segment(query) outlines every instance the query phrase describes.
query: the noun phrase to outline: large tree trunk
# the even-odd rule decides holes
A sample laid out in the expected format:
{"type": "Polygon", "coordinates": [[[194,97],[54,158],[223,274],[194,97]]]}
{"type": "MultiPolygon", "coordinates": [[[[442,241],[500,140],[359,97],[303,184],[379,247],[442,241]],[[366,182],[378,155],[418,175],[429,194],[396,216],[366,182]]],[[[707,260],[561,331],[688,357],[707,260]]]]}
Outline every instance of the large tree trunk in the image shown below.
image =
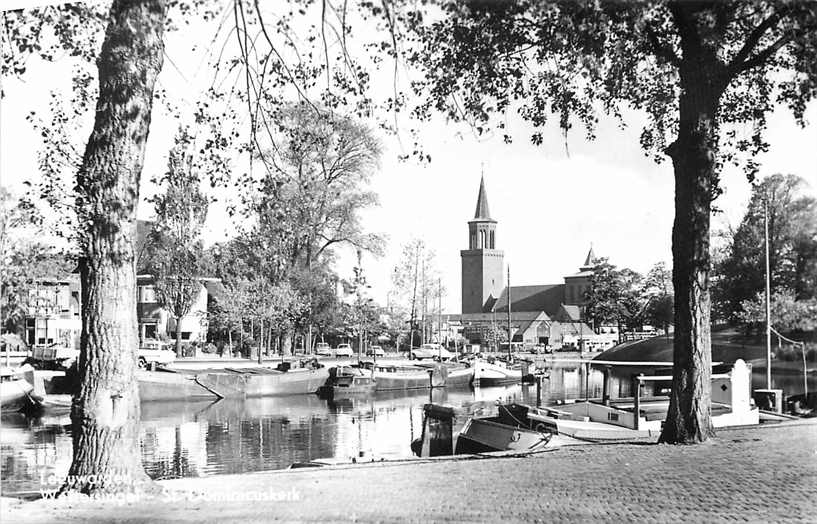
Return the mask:
{"type": "Polygon", "coordinates": [[[182,341],[181,334],[181,317],[176,315],[175,320],[175,350],[176,358],[183,358],[181,342],[182,341]]]}
{"type": "Polygon", "coordinates": [[[111,8],[111,16],[99,58],[99,95],[94,126],[77,180],[78,206],[81,216],[83,259],[81,263],[82,293],[82,331],[79,367],[80,385],[72,407],[73,459],[63,491],[98,492],[137,492],[154,487],[142,468],[139,438],[140,406],[135,371],[137,360],[136,288],[134,250],[139,182],[150,121],[154,84],[163,62],[163,36],[166,8],[164,0],[127,1],[115,0],[111,8]]]}
{"type": "Polygon", "coordinates": [[[713,183],[716,179],[715,156],[717,141],[716,116],[719,98],[724,86],[722,70],[713,52],[704,48],[682,31],[683,58],[679,70],[681,89],[679,104],[679,131],[677,140],[666,151],[673,160],[675,179],[675,217],[672,237],[675,320],[673,363],[673,381],[668,414],[659,440],[669,443],[692,443],[704,441],[714,434],[711,419],[711,357],[709,276],[710,264],[710,218],[713,183]]]}

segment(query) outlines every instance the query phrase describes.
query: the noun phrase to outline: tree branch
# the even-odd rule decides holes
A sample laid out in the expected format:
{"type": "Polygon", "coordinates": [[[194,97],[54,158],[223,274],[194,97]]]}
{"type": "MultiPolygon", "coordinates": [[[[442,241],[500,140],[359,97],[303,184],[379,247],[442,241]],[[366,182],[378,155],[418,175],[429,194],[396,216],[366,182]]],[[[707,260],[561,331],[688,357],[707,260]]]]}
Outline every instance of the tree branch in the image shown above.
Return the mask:
{"type": "Polygon", "coordinates": [[[647,25],[645,28],[645,33],[649,42],[653,48],[655,56],[660,58],[677,67],[680,65],[680,59],[671,46],[661,42],[659,39],[657,34],[651,26],[647,25]]]}
{"type": "Polygon", "coordinates": [[[743,72],[763,64],[781,48],[791,41],[792,37],[788,34],[781,37],[768,47],[758,53],[738,66],[737,72],[743,72]]]}
{"type": "Polygon", "coordinates": [[[786,42],[781,43],[779,46],[769,53],[765,53],[777,44],[777,42],[748,61],[746,60],[750,55],[766,32],[773,27],[781,20],[783,10],[775,12],[760,23],[750,34],[743,45],[729,65],[728,70],[731,75],[739,73],[757,65],[767,58],[786,42]],[[762,54],[764,55],[762,60],[755,59],[762,54]],[[751,65],[746,65],[752,61],[751,65]]]}

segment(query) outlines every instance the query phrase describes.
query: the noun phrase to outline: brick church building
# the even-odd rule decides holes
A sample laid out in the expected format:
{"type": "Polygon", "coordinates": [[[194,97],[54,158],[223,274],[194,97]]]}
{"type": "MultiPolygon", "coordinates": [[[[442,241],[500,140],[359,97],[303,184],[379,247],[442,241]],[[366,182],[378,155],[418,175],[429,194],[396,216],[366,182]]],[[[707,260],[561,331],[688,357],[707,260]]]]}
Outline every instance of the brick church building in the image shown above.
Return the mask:
{"type": "Polygon", "coordinates": [[[592,246],[578,272],[564,277],[564,282],[560,283],[508,287],[505,282],[504,253],[497,248],[497,222],[490,215],[484,177],[480,183],[474,219],[468,222],[468,249],[461,250],[462,268],[462,315],[449,315],[449,323],[460,323],[464,337],[472,343],[482,343],[486,332],[494,327],[507,333],[509,297],[510,295],[511,327],[513,341],[529,344],[548,344],[557,347],[582,337],[593,335],[593,330],[583,322],[582,308],[585,304],[585,293],[589,288],[596,260],[592,246]]]}

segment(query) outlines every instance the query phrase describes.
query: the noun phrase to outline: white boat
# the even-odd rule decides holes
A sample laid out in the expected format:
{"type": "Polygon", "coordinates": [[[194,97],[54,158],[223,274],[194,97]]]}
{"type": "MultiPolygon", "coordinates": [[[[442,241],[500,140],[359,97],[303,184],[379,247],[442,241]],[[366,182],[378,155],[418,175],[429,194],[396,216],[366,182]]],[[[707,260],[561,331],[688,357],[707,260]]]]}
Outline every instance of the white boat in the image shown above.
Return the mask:
{"type": "Polygon", "coordinates": [[[474,367],[468,367],[447,365],[447,374],[445,383],[446,387],[459,387],[468,386],[473,383],[474,371],[474,367]]]}
{"type": "Polygon", "coordinates": [[[207,370],[179,370],[174,372],[160,371],[141,371],[137,373],[141,401],[164,401],[188,399],[244,398],[255,397],[312,394],[325,384],[329,376],[327,368],[298,368],[284,371],[270,368],[255,367],[242,369],[230,368],[207,370]]]}
{"type": "Polygon", "coordinates": [[[24,406],[32,400],[33,385],[21,377],[18,372],[8,367],[0,368],[0,405],[4,411],[16,410],[24,406]]]}
{"type": "MultiPolygon", "coordinates": [[[[638,394],[633,398],[604,401],[592,400],[545,408],[531,408],[527,413],[533,428],[550,431],[581,440],[602,441],[658,436],[669,406],[669,399],[665,397],[642,398],[638,394]]],[[[751,367],[739,358],[728,373],[712,375],[711,402],[711,419],[714,428],[759,424],[760,420],[760,411],[751,401],[750,391],[751,383],[751,367]]],[[[671,380],[672,376],[638,376],[638,382],[671,380]]]]}
{"type": "Polygon", "coordinates": [[[500,361],[489,362],[485,360],[476,360],[474,363],[474,375],[473,382],[474,386],[487,387],[519,383],[522,379],[522,374],[521,367],[510,366],[500,361]]]}
{"type": "MultiPolygon", "coordinates": [[[[484,451],[527,450],[534,451],[547,447],[592,442],[610,442],[659,437],[669,404],[668,397],[641,398],[638,392],[634,398],[610,400],[592,400],[540,408],[514,404],[500,405],[498,417],[475,417],[468,421],[458,437],[456,453],[471,453],[484,451]]],[[[751,368],[740,358],[729,373],[712,375],[712,394],[711,415],[713,426],[717,428],[759,424],[760,412],[750,399],[751,368]]],[[[636,382],[660,381],[671,380],[671,376],[638,376],[636,382]]]]}
{"type": "Polygon", "coordinates": [[[445,387],[447,371],[440,363],[427,367],[417,366],[385,364],[378,363],[374,367],[373,377],[376,383],[376,391],[386,391],[420,389],[445,387]]]}

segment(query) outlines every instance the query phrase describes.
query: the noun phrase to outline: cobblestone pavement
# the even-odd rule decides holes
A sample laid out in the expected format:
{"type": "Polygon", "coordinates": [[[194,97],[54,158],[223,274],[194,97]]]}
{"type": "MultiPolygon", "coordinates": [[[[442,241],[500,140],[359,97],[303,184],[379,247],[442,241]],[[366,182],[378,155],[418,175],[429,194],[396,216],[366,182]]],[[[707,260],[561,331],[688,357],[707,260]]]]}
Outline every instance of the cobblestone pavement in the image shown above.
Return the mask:
{"type": "Polygon", "coordinates": [[[153,499],[121,506],[87,502],[42,501],[22,503],[5,501],[1,522],[264,522],[272,520],[295,521],[531,521],[702,522],[740,521],[759,522],[817,522],[817,420],[738,430],[720,430],[716,439],[698,446],[676,446],[649,444],[592,445],[564,448],[528,457],[415,462],[297,470],[164,481],[166,489],[193,490],[199,494],[187,500],[153,499]],[[284,497],[295,495],[298,501],[223,501],[224,497],[251,496],[253,491],[284,497]]]}

